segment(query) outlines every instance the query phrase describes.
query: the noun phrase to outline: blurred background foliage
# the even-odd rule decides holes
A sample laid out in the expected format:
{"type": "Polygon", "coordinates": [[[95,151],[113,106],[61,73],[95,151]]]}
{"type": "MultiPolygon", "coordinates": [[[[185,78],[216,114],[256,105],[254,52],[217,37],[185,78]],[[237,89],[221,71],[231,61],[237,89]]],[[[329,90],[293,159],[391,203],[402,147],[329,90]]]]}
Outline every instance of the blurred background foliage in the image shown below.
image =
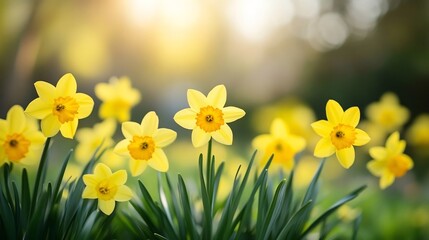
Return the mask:
{"type": "MultiPolygon", "coordinates": [[[[228,160],[235,169],[239,162],[245,162],[251,151],[250,142],[256,135],[267,132],[272,119],[277,116],[285,118],[293,130],[307,139],[309,148],[302,156],[298,165],[297,184],[306,184],[320,161],[310,156],[315,142],[309,123],[324,118],[324,107],[329,98],[335,99],[346,108],[358,105],[365,120],[365,106],[378,100],[386,92],[394,92],[402,104],[410,110],[410,118],[402,128],[401,139],[406,135],[421,114],[429,113],[429,32],[429,2],[424,0],[154,0],[85,0],[65,1],[43,0],[5,0],[0,2],[0,114],[4,119],[8,109],[15,104],[25,106],[37,96],[32,83],[40,79],[54,84],[65,72],[72,72],[77,79],[79,92],[89,93],[97,101],[91,118],[81,121],[80,127],[89,127],[100,121],[97,114],[100,101],[94,96],[94,86],[114,76],[128,76],[142,95],[142,101],[133,109],[132,120],[139,122],[146,112],[154,109],[160,117],[160,126],[172,128],[180,133],[178,139],[167,151],[173,172],[193,172],[197,166],[197,155],[205,149],[193,149],[190,143],[190,133],[177,126],[172,118],[175,113],[186,106],[186,89],[193,88],[206,93],[216,84],[225,84],[228,90],[228,104],[246,109],[247,117],[232,125],[235,141],[233,147],[213,146],[218,160],[228,160]]],[[[351,170],[345,171],[334,161],[328,161],[323,177],[326,198],[334,197],[336,189],[353,188],[361,182],[368,183],[370,187],[352,204],[362,212],[363,217],[360,235],[363,239],[427,239],[429,226],[429,176],[429,121],[427,117],[415,132],[420,133],[419,140],[410,140],[406,151],[415,161],[415,168],[386,191],[379,190],[377,179],[369,174],[365,166],[370,157],[363,149],[351,170]]],[[[55,138],[65,144],[56,144],[55,153],[65,155],[77,142],[55,138]]],[[[155,173],[148,171],[143,174],[142,179],[153,177],[155,173]]],[[[386,136],[380,136],[382,146],[386,136]]],[[[116,136],[122,137],[117,127],[116,136]]],[[[69,171],[76,166],[70,164],[69,171]]]]}

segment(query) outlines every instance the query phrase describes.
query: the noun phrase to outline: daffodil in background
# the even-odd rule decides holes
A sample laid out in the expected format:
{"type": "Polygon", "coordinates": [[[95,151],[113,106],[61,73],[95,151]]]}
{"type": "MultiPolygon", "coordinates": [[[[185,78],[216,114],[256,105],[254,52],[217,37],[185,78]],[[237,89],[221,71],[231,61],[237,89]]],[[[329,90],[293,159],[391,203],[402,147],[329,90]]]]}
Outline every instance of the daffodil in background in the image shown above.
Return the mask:
{"type": "Polygon", "coordinates": [[[337,214],[339,218],[340,219],[345,222],[351,222],[356,219],[360,214],[361,216],[361,212],[359,209],[353,208],[350,206],[346,204],[347,205],[343,205],[337,209],[337,214]]]}
{"type": "Polygon", "coordinates": [[[296,154],[302,151],[306,147],[306,142],[304,138],[290,133],[289,128],[283,120],[279,118],[275,118],[272,123],[270,130],[270,134],[263,134],[258,136],[253,139],[252,144],[254,148],[262,152],[261,164],[263,165],[266,163],[270,156],[274,154],[272,162],[275,166],[281,167],[287,172],[291,171],[294,167],[295,163],[295,158],[296,154]]]}
{"type": "Polygon", "coordinates": [[[379,102],[372,103],[367,106],[366,111],[366,115],[369,120],[374,123],[379,127],[383,129],[389,133],[400,129],[408,120],[410,115],[409,110],[405,107],[400,105],[397,95],[391,92],[389,92],[382,95],[379,102]]]}
{"type": "Polygon", "coordinates": [[[351,167],[355,159],[355,151],[354,146],[360,146],[364,145],[370,141],[368,134],[360,129],[356,128],[360,119],[360,111],[358,107],[352,107],[344,111],[340,104],[334,100],[329,100],[326,105],[326,110],[327,120],[320,120],[311,124],[311,126],[318,135],[322,137],[317,144],[314,151],[314,155],[321,158],[328,157],[336,153],[337,158],[342,166],[347,169],[351,167]]]}
{"type": "Polygon", "coordinates": [[[387,139],[385,147],[375,147],[371,148],[369,153],[373,159],[367,165],[368,170],[374,175],[380,178],[379,184],[380,188],[385,189],[393,183],[395,179],[401,177],[414,166],[412,159],[407,155],[403,153],[407,144],[404,140],[400,140],[399,132],[394,132],[387,139]]]}
{"type": "Polygon", "coordinates": [[[127,172],[124,170],[119,170],[113,173],[109,167],[102,163],[98,163],[95,167],[93,174],[86,174],[83,176],[83,180],[86,186],[82,194],[82,198],[91,199],[98,199],[98,207],[104,214],[109,215],[114,211],[116,201],[121,202],[129,201],[132,198],[133,194],[131,190],[128,186],[124,185],[127,180],[127,172]]]}
{"type": "Polygon", "coordinates": [[[190,89],[187,92],[187,98],[190,108],[183,109],[175,114],[174,119],[183,128],[192,130],[192,142],[195,147],[200,147],[208,143],[208,141],[212,138],[218,142],[227,145],[231,145],[233,141],[233,134],[231,129],[227,124],[243,117],[245,114],[244,110],[233,106],[224,107],[227,99],[227,92],[224,85],[218,85],[211,90],[206,97],[204,94],[196,90],[190,89]]]}
{"type": "Polygon", "coordinates": [[[79,143],[76,148],[75,156],[78,161],[83,163],[87,163],[92,157],[96,150],[99,149],[99,153],[100,152],[114,145],[114,140],[112,139],[116,129],[116,121],[113,119],[107,119],[102,122],[95,124],[93,128],[82,128],[77,131],[76,136],[77,140],[79,143]]]}
{"type": "Polygon", "coordinates": [[[169,169],[169,163],[167,157],[162,148],[167,146],[173,142],[176,138],[177,134],[175,131],[165,128],[158,128],[159,119],[155,112],[151,111],[144,116],[140,124],[135,122],[126,122],[122,123],[122,132],[125,137],[125,139],[121,141],[115,146],[114,151],[117,154],[131,158],[130,163],[131,174],[134,176],[140,175],[145,170],[148,165],[158,171],[165,172],[169,169]]]}
{"type": "Polygon", "coordinates": [[[426,148],[426,150],[429,146],[429,114],[425,113],[427,114],[422,114],[416,117],[416,118],[411,125],[408,130],[406,136],[407,139],[410,144],[417,147],[426,148]]]}
{"type": "Polygon", "coordinates": [[[109,80],[109,83],[100,83],[95,86],[95,94],[102,102],[99,110],[99,114],[100,118],[104,119],[112,117],[116,119],[120,122],[122,122],[130,120],[131,110],[132,107],[139,103],[141,97],[140,92],[136,89],[132,87],[130,79],[128,77],[124,77],[118,78],[114,77],[109,80]]]}
{"type": "Polygon", "coordinates": [[[76,93],[77,89],[77,84],[73,74],[68,73],[61,77],[56,86],[44,81],[38,81],[34,84],[39,97],[32,101],[27,107],[25,111],[29,115],[41,120],[41,130],[46,137],[51,137],[55,135],[60,131],[64,137],[73,139],[78,125],[78,120],[89,116],[92,111],[94,103],[91,97],[82,93],[76,93]]]}
{"type": "Polygon", "coordinates": [[[11,162],[17,164],[34,164],[40,157],[41,151],[46,139],[44,135],[38,130],[36,125],[32,123],[32,119],[26,116],[22,107],[18,105],[14,105],[7,113],[6,119],[0,119],[0,167],[5,163],[11,162]]]}

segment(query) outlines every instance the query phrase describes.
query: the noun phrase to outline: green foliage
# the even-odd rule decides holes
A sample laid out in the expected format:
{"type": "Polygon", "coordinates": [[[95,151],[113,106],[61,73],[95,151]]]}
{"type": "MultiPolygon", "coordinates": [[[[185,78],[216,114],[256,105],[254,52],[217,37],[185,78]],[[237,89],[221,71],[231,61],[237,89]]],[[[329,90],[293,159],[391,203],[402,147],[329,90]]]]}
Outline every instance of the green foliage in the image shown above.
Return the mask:
{"type": "MultiPolygon", "coordinates": [[[[96,206],[94,201],[84,201],[81,196],[84,186],[81,176],[78,181],[69,181],[63,182],[63,176],[70,158],[72,151],[69,152],[64,160],[54,183],[46,182],[46,174],[48,170],[48,155],[51,139],[47,138],[32,190],[27,170],[24,168],[22,172],[21,187],[13,180],[10,175],[13,165],[9,165],[5,164],[1,169],[4,175],[1,179],[0,190],[0,231],[5,238],[10,239],[87,239],[91,237],[101,237],[108,236],[110,230],[104,229],[112,219],[112,217],[108,218],[96,211],[96,206]],[[68,198],[63,197],[65,191],[68,192],[68,198]]],[[[82,174],[86,173],[92,166],[95,160],[94,158],[85,168],[82,174]]]]}
{"type": "MultiPolygon", "coordinates": [[[[338,200],[316,218],[311,215],[316,204],[319,187],[319,177],[323,169],[324,161],[322,161],[305,194],[302,198],[296,197],[292,188],[293,178],[293,172],[276,186],[271,181],[268,176],[268,168],[271,162],[272,157],[258,174],[253,181],[249,181],[256,152],[252,156],[248,167],[242,177],[240,167],[236,173],[230,194],[225,201],[218,200],[216,196],[224,166],[222,162],[216,169],[215,158],[211,153],[211,142],[210,140],[205,165],[203,167],[203,155],[199,157],[199,191],[198,196],[191,196],[182,176],[178,176],[178,185],[175,189],[168,174],[164,174],[164,179],[158,178],[158,194],[159,202],[152,197],[143,183],[139,181],[140,192],[137,199],[132,199],[131,204],[136,211],[127,212],[120,220],[133,238],[164,239],[303,239],[309,234],[317,231],[321,239],[325,238],[339,223],[337,219],[328,222],[329,218],[339,207],[355,198],[364,190],[365,186],[360,187],[338,200]],[[202,207],[198,208],[198,203],[202,203],[202,207]]],[[[350,235],[352,239],[356,238],[360,217],[354,222],[353,231],[350,235]]]]}

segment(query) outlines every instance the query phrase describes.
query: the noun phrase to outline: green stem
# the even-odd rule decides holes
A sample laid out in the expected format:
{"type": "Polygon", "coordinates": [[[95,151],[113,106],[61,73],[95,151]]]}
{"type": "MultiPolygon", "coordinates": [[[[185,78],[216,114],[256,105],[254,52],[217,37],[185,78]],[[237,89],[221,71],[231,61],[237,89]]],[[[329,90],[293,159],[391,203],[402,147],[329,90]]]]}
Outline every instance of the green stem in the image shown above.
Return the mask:
{"type": "Polygon", "coordinates": [[[39,194],[39,186],[44,179],[46,170],[46,166],[48,150],[50,143],[51,138],[49,136],[46,140],[39,165],[35,183],[33,191],[33,196],[31,208],[31,212],[32,214],[35,209],[36,204],[39,194]]]}
{"type": "MultiPolygon", "coordinates": [[[[212,178],[215,176],[212,176],[212,168],[211,170],[212,164],[212,138],[209,139],[208,146],[206,164],[207,171],[206,174],[206,187],[208,195],[209,204],[207,209],[210,211],[205,214],[208,214],[210,219],[213,217],[212,214],[213,210],[211,206],[213,205],[213,189],[212,178]]],[[[207,223],[207,230],[206,235],[207,239],[211,239],[212,230],[211,221],[207,223]]]]}

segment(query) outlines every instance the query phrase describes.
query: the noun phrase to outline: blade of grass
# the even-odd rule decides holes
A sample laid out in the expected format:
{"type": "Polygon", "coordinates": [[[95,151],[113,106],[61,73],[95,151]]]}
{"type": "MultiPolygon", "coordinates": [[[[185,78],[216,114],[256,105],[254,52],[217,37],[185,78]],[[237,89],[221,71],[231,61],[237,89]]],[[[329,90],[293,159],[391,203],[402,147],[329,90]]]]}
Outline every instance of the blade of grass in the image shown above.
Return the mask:
{"type": "Polygon", "coordinates": [[[189,197],[184,181],[181,175],[179,173],[178,178],[178,182],[179,196],[181,200],[183,208],[185,221],[187,229],[187,231],[186,232],[190,234],[190,239],[198,239],[198,235],[195,226],[193,219],[193,215],[190,204],[189,197]]]}
{"type": "Polygon", "coordinates": [[[33,192],[32,202],[31,206],[30,215],[31,215],[35,212],[36,202],[37,202],[40,195],[39,188],[39,184],[43,183],[46,170],[46,165],[48,153],[48,151],[51,139],[49,136],[46,140],[45,145],[43,150],[36,177],[33,192]]]}

